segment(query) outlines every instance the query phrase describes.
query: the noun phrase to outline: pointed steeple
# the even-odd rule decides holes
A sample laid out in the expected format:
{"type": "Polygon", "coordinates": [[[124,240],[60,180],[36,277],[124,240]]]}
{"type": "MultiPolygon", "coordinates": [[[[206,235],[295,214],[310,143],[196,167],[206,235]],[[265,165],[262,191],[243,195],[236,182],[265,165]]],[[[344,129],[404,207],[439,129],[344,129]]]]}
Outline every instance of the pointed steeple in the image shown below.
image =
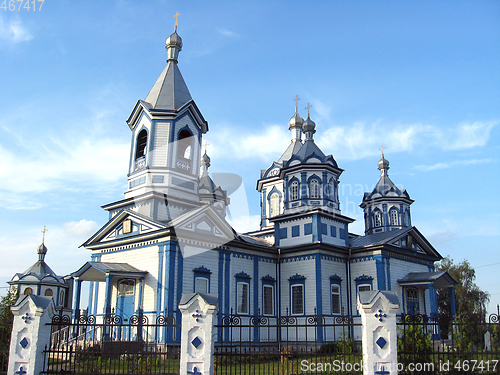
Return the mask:
{"type": "Polygon", "coordinates": [[[178,55],[182,48],[182,40],[175,30],[166,40],[166,48],[168,56],[167,64],[144,101],[148,103],[155,109],[177,110],[193,99],[190,93],[177,65],[178,61],[178,55]]]}

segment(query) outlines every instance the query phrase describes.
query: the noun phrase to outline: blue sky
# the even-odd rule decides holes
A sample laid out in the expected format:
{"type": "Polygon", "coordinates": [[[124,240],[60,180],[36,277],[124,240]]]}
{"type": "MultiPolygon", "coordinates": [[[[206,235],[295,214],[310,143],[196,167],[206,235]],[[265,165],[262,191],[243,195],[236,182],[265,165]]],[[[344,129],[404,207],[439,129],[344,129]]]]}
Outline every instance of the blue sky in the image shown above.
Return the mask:
{"type": "Polygon", "coordinates": [[[477,284],[491,294],[490,312],[500,303],[500,247],[500,175],[500,3],[496,1],[338,1],[323,2],[273,1],[205,2],[197,1],[73,1],[45,0],[41,10],[0,11],[0,181],[0,254],[4,260],[0,269],[0,283],[34,264],[42,230],[46,224],[47,263],[59,274],[70,274],[91,258],[88,251],[77,247],[108,219],[99,206],[123,198],[131,133],[125,122],[138,99],[144,99],[166,63],[165,40],[173,30],[175,11],[180,11],[178,31],[185,43],[178,62],[193,98],[211,127],[206,136],[212,161],[211,172],[230,172],[243,176],[244,194],[234,198],[232,210],[234,227],[242,231],[258,226],[259,198],[255,188],[259,173],[279,157],[289,143],[288,121],[294,110],[293,97],[300,95],[299,112],[305,118],[307,102],[312,104],[311,117],[317,123],[315,139],[325,153],[331,153],[345,171],[341,177],[341,197],[343,213],[356,219],[350,231],[362,234],[364,221],[359,206],[363,192],[371,190],[380,177],[377,168],[381,144],[391,165],[389,176],[416,201],[412,206],[412,221],[443,256],[450,255],[456,262],[467,258],[477,270],[477,284]]]}

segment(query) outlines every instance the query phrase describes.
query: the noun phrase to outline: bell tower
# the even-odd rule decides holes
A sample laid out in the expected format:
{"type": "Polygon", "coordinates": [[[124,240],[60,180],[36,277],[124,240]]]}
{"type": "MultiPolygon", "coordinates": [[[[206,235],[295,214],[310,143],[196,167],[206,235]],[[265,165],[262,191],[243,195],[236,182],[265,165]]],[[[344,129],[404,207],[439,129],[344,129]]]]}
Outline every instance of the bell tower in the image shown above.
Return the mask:
{"type": "Polygon", "coordinates": [[[130,209],[158,221],[168,221],[201,204],[198,194],[198,180],[200,173],[202,135],[208,131],[208,125],[192,98],[178,66],[178,57],[183,45],[181,37],[175,31],[166,40],[167,64],[144,100],[139,99],[126,122],[132,133],[128,174],[128,184],[124,200],[102,207],[110,212],[110,217],[125,208],[130,209]]]}

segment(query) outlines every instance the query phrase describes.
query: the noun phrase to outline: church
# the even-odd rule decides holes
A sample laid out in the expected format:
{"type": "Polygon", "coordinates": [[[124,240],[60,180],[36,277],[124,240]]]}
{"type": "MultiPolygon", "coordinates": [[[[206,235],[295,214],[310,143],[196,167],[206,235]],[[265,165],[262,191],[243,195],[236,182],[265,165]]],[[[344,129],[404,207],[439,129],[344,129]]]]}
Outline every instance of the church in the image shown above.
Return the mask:
{"type": "MultiPolygon", "coordinates": [[[[73,315],[80,315],[82,282],[88,283],[89,295],[87,314],[99,317],[114,313],[127,322],[132,315],[142,313],[152,321],[161,315],[174,317],[180,322],[178,306],[182,293],[212,293],[218,296],[219,321],[226,315],[280,317],[357,315],[357,292],[369,290],[392,291],[398,295],[401,313],[435,314],[438,310],[436,288],[447,288],[453,301],[453,287],[456,283],[446,272],[436,272],[434,265],[442,257],[411,222],[411,208],[413,201],[407,191],[398,188],[389,177],[389,162],[383,154],[378,164],[380,178],[373,191],[365,193],[360,206],[364,211],[365,231],[362,235],[349,232],[349,225],[355,220],[342,214],[339,197],[339,185],[343,170],[332,155],[325,155],[314,141],[316,126],[309,113],[305,119],[299,114],[297,105],[289,121],[290,143],[279,159],[271,162],[256,179],[260,200],[261,223],[258,231],[238,234],[225,219],[230,198],[223,186],[217,186],[209,175],[210,157],[202,149],[203,137],[209,130],[208,123],[193,99],[178,67],[179,53],[184,45],[176,31],[166,39],[167,64],[144,100],[138,100],[126,121],[131,134],[130,156],[127,173],[128,183],[124,198],[101,207],[109,213],[109,220],[82,245],[91,252],[90,260],[72,274],[73,315]]],[[[376,182],[374,175],[365,177],[367,183],[376,182]]],[[[24,279],[20,273],[15,280],[24,279]]]]}

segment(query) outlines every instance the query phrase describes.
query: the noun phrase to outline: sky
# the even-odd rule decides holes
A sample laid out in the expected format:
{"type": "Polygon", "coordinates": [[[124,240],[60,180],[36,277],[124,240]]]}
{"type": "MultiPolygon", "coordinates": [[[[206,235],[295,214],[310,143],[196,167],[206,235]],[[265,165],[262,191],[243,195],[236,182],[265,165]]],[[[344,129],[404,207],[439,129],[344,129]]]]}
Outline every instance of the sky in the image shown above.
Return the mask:
{"type": "Polygon", "coordinates": [[[377,167],[382,144],[391,168],[389,174],[394,183],[408,191],[412,200],[412,222],[443,256],[450,256],[456,263],[467,259],[475,269],[477,286],[491,294],[490,313],[500,304],[500,174],[500,2],[496,1],[215,1],[88,1],[36,0],[36,9],[0,9],[0,258],[0,295],[7,291],[5,282],[35,263],[44,225],[48,264],[61,276],[72,273],[90,259],[90,251],[78,247],[107,221],[108,215],[100,206],[122,199],[126,188],[131,133],[125,122],[138,99],[144,99],[166,64],[165,39],[174,31],[175,13],[179,11],[178,32],[184,41],[178,64],[193,98],[210,126],[205,138],[212,163],[210,173],[235,173],[243,178],[243,186],[232,198],[231,223],[240,232],[259,228],[259,196],[255,188],[261,171],[278,159],[290,142],[288,121],[295,111],[294,97],[299,94],[298,112],[305,118],[307,103],[316,126],[315,141],[326,154],[332,154],[342,170],[340,192],[342,213],[355,219],[349,230],[360,235],[365,230],[360,205],[364,191],[371,191],[379,178],[377,167]]]}

